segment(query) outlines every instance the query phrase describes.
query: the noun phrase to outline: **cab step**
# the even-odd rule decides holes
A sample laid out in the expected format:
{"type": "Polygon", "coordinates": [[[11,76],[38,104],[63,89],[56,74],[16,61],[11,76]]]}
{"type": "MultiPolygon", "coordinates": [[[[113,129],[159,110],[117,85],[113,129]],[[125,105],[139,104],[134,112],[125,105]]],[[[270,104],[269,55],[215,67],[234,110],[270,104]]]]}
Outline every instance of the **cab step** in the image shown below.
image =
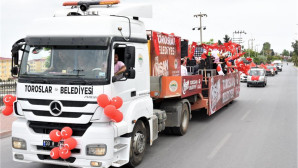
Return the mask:
{"type": "Polygon", "coordinates": [[[126,144],[118,144],[114,146],[114,151],[115,153],[120,151],[124,149],[129,145],[126,144]]]}
{"type": "Polygon", "coordinates": [[[120,167],[128,163],[128,160],[118,160],[114,162],[113,161],[112,166],[116,167],[120,167]]]}

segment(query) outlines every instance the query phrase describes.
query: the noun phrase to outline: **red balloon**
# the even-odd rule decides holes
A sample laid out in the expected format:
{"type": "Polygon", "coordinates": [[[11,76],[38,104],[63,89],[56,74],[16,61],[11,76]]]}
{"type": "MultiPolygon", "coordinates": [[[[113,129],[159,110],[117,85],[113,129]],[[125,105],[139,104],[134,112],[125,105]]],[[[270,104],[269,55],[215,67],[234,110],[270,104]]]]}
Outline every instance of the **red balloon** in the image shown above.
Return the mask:
{"type": "Polygon", "coordinates": [[[115,96],[117,97],[112,98],[111,103],[111,105],[113,105],[117,108],[115,109],[119,109],[123,104],[123,101],[121,97],[115,96]]]}
{"type": "Polygon", "coordinates": [[[16,101],[16,97],[11,95],[7,95],[3,97],[3,103],[7,106],[13,106],[14,101],[16,101]]]}
{"type": "Polygon", "coordinates": [[[68,159],[70,157],[71,153],[72,152],[68,149],[64,147],[65,148],[60,149],[59,152],[59,156],[63,159],[68,159]]]}
{"type": "Polygon", "coordinates": [[[109,118],[113,117],[114,114],[116,110],[116,107],[113,105],[109,105],[105,107],[104,110],[105,115],[109,117],[109,118]]]}
{"type": "Polygon", "coordinates": [[[118,110],[117,109],[112,119],[114,122],[118,122],[117,123],[122,121],[123,119],[123,113],[122,113],[118,110]]]}
{"type": "Polygon", "coordinates": [[[98,105],[102,107],[103,108],[105,108],[108,104],[109,106],[111,102],[110,101],[110,100],[106,94],[102,94],[98,96],[97,101],[98,105]]]}
{"type": "Polygon", "coordinates": [[[229,67],[232,66],[231,62],[227,62],[227,66],[229,67]]]}
{"type": "Polygon", "coordinates": [[[61,131],[61,135],[63,139],[66,139],[72,136],[73,130],[69,127],[64,127],[61,131]]]}
{"type": "Polygon", "coordinates": [[[59,147],[56,147],[52,149],[50,153],[50,157],[53,159],[58,159],[59,157],[59,147]]]}
{"type": "Polygon", "coordinates": [[[220,70],[221,72],[221,68],[219,64],[216,69],[218,73],[220,70]]]}
{"type": "Polygon", "coordinates": [[[3,115],[8,116],[12,114],[13,112],[13,106],[6,106],[4,110],[2,112],[3,115]]]}
{"type": "Polygon", "coordinates": [[[70,150],[74,149],[77,145],[77,143],[76,139],[75,139],[71,137],[71,138],[66,139],[64,142],[64,147],[70,150]]]}
{"type": "Polygon", "coordinates": [[[59,130],[55,129],[51,131],[49,135],[51,140],[54,142],[59,142],[61,139],[62,138],[61,133],[59,130]]]}

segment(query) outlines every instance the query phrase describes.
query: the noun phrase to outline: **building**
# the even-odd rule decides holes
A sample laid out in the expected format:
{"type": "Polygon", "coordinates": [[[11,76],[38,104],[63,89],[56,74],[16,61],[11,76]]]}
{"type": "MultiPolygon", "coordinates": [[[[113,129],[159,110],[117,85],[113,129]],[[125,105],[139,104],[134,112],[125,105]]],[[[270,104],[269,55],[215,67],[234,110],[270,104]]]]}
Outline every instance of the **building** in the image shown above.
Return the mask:
{"type": "Polygon", "coordinates": [[[0,79],[3,80],[9,80],[7,79],[11,78],[11,71],[10,73],[11,67],[11,63],[12,59],[10,58],[8,58],[0,57],[0,79]]]}
{"type": "Polygon", "coordinates": [[[40,58],[42,59],[37,59],[31,60],[29,61],[29,65],[30,69],[29,72],[34,72],[38,73],[43,72],[46,70],[47,70],[46,65],[46,58],[40,58]]]}

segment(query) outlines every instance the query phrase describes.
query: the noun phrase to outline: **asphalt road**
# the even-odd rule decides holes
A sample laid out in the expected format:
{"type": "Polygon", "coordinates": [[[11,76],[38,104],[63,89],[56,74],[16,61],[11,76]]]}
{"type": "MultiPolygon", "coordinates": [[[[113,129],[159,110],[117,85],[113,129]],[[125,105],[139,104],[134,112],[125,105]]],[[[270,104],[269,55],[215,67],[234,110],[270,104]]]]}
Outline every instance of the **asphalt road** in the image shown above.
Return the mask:
{"type": "MultiPolygon", "coordinates": [[[[197,112],[193,112],[193,118],[190,123],[187,134],[183,137],[160,135],[159,139],[154,142],[153,146],[147,149],[144,160],[138,168],[151,168],[155,167],[162,168],[261,168],[297,168],[297,134],[298,136],[297,127],[297,86],[297,69],[291,66],[285,64],[282,71],[274,77],[268,77],[268,83],[265,88],[259,87],[253,87],[247,88],[246,83],[242,83],[240,95],[233,103],[212,115],[214,116],[208,117],[197,112]]],[[[45,165],[36,163],[28,164],[17,163],[12,161],[10,138],[0,139],[1,145],[1,168],[66,168],[61,166],[45,165]]]]}

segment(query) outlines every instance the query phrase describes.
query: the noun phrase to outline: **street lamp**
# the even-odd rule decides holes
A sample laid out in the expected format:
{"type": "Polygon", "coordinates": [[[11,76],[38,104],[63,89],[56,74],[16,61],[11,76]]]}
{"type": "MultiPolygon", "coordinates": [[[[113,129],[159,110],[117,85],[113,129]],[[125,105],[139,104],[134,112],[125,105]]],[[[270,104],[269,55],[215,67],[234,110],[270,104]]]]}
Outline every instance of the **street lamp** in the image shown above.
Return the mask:
{"type": "MultiPolygon", "coordinates": [[[[200,12],[201,13],[193,16],[197,18],[198,17],[200,17],[200,26],[198,30],[200,30],[200,41],[202,45],[202,29],[205,30],[206,28],[205,26],[203,29],[202,24],[202,17],[207,17],[207,14],[203,14],[200,12]]],[[[195,30],[195,28],[192,29],[195,30]]]]}
{"type": "Polygon", "coordinates": [[[248,44],[249,56],[250,57],[249,42],[250,41],[252,42],[252,46],[251,44],[252,47],[251,50],[253,50],[253,41],[256,39],[248,39],[248,44]]]}
{"type": "Polygon", "coordinates": [[[238,39],[238,43],[241,44],[242,43],[242,39],[241,34],[247,34],[244,30],[240,31],[239,29],[238,31],[234,31],[233,34],[233,43],[235,41],[234,34],[240,34],[240,38],[236,38],[238,39]]]}
{"type": "MultiPolygon", "coordinates": [[[[195,29],[199,30],[202,28],[199,27],[196,27],[192,28],[192,30],[197,30],[195,29]]],[[[205,27],[204,25],[203,30],[206,30],[206,26],[205,27]]]]}

